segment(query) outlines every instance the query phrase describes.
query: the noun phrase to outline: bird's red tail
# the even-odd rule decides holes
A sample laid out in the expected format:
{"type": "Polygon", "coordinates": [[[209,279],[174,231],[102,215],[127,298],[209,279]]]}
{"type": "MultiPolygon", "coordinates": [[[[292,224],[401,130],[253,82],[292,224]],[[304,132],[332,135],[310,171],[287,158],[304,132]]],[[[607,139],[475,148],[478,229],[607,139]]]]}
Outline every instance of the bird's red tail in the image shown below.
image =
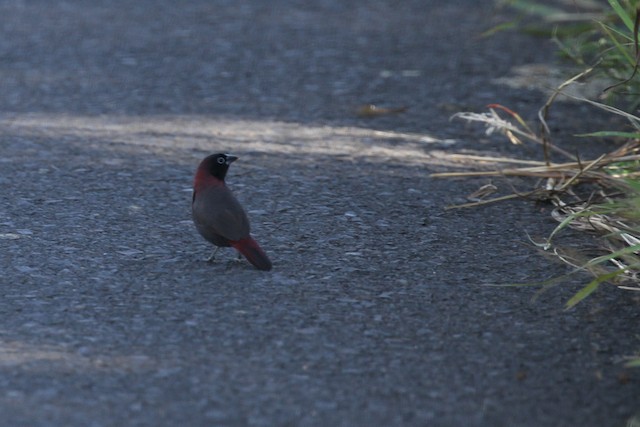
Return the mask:
{"type": "Polygon", "coordinates": [[[253,238],[250,236],[241,240],[231,242],[231,246],[237,250],[253,265],[260,270],[269,271],[272,267],[272,263],[264,252],[253,238]]]}

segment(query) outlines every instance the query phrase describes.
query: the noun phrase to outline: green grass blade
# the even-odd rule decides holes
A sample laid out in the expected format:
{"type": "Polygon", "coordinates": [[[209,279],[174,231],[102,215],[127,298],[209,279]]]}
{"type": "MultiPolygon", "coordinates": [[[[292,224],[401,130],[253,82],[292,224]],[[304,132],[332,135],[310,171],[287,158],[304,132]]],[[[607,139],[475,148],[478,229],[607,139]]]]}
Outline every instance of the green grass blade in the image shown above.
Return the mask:
{"type": "MultiPolygon", "coordinates": [[[[626,179],[623,181],[637,193],[640,193],[640,182],[637,181],[639,180],[628,179],[626,179]]],[[[635,199],[631,199],[633,200],[637,200],[637,198],[635,199]]]]}
{"type": "Polygon", "coordinates": [[[570,214],[558,225],[556,227],[551,233],[547,239],[547,244],[550,245],[552,240],[561,230],[565,228],[573,221],[577,218],[586,216],[590,216],[597,212],[591,211],[584,211],[580,212],[577,212],[570,214]]]}
{"type": "Polygon", "coordinates": [[[610,5],[623,22],[628,29],[632,32],[634,31],[634,24],[633,20],[617,0],[608,0],[610,5]]]}
{"type": "Polygon", "coordinates": [[[630,54],[629,49],[620,44],[618,40],[614,35],[609,27],[601,23],[600,24],[602,29],[606,33],[610,40],[618,51],[622,54],[632,67],[635,65],[635,60],[630,54]]]}
{"type": "Polygon", "coordinates": [[[584,299],[596,291],[599,286],[600,282],[596,279],[591,282],[586,286],[576,293],[565,305],[565,309],[568,310],[572,308],[584,299]]]}
{"type": "Polygon", "coordinates": [[[483,38],[492,36],[497,33],[508,30],[514,29],[518,25],[518,21],[510,21],[508,22],[502,23],[495,26],[485,31],[480,34],[480,37],[484,37],[483,38]]]}
{"type": "Polygon", "coordinates": [[[523,12],[527,14],[537,15],[546,18],[548,18],[555,15],[564,14],[563,10],[549,6],[543,5],[536,1],[518,0],[513,0],[509,2],[509,6],[513,8],[523,12]]]}
{"type": "Polygon", "coordinates": [[[598,131],[596,132],[574,135],[580,137],[619,137],[632,139],[636,139],[640,138],[640,133],[636,132],[632,132],[610,131],[598,131]]]}
{"type": "Polygon", "coordinates": [[[597,277],[591,282],[576,293],[573,297],[569,299],[565,305],[565,309],[568,310],[576,306],[580,302],[596,291],[601,283],[611,280],[619,275],[624,273],[626,269],[620,269],[609,273],[601,275],[597,277]]]}
{"type": "Polygon", "coordinates": [[[636,358],[631,360],[625,364],[625,367],[632,368],[640,368],[640,358],[636,358]]]}
{"type": "Polygon", "coordinates": [[[597,265],[619,257],[623,255],[631,254],[640,251],[640,245],[632,245],[611,253],[609,254],[594,258],[589,261],[586,265],[597,265]]]}
{"type": "Polygon", "coordinates": [[[630,43],[634,41],[633,40],[632,34],[628,34],[624,32],[623,33],[623,29],[619,29],[615,27],[609,25],[603,22],[598,22],[598,24],[604,28],[610,33],[609,36],[617,35],[618,36],[622,39],[622,41],[626,40],[630,43]]]}

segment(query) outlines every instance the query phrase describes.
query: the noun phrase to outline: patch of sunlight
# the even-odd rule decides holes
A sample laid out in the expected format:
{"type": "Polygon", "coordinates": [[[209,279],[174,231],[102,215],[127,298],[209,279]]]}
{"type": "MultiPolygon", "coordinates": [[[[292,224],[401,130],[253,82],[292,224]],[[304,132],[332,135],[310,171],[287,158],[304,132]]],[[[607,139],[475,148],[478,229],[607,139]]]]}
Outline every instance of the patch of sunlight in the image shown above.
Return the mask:
{"type": "MultiPolygon", "coordinates": [[[[527,64],[513,67],[507,76],[492,79],[492,83],[507,86],[514,89],[519,89],[538,90],[550,94],[560,85],[575,74],[575,70],[563,70],[548,64],[527,64]]],[[[577,82],[565,88],[563,92],[576,97],[581,97],[589,99],[600,99],[604,89],[612,83],[608,80],[602,78],[592,79],[587,82],[577,82]]],[[[557,99],[561,101],[571,101],[576,102],[573,98],[561,95],[557,99]]]]}
{"type": "Polygon", "coordinates": [[[19,341],[0,340],[0,368],[16,368],[40,371],[49,371],[53,370],[75,372],[89,370],[116,371],[149,371],[157,369],[157,362],[150,357],[145,355],[84,355],[79,352],[66,349],[60,346],[30,344],[19,341]]]}
{"type": "Polygon", "coordinates": [[[160,153],[178,149],[212,151],[253,151],[288,154],[322,154],[369,158],[369,160],[387,161],[391,158],[411,163],[421,163],[431,158],[428,150],[436,146],[444,147],[456,143],[451,139],[440,139],[427,133],[414,133],[387,131],[356,127],[337,127],[325,125],[310,125],[273,121],[246,120],[199,116],[88,116],[77,116],[62,114],[30,113],[25,114],[5,113],[0,120],[0,128],[4,134],[33,138],[44,138],[48,140],[88,144],[118,143],[160,153]]]}

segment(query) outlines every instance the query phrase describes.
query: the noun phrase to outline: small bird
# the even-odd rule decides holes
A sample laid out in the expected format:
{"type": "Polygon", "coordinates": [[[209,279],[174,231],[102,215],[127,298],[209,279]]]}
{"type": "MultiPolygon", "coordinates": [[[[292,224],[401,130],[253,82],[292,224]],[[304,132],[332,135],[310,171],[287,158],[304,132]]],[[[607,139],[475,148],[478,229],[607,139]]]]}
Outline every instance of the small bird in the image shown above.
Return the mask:
{"type": "Polygon", "coordinates": [[[271,261],[250,234],[250,225],[245,211],[225,183],[225,178],[229,167],[238,157],[228,154],[212,154],[202,160],[198,167],[195,175],[192,204],[192,218],[199,233],[207,240],[217,246],[208,261],[212,261],[219,247],[233,247],[259,270],[269,271],[272,267],[271,261]]]}

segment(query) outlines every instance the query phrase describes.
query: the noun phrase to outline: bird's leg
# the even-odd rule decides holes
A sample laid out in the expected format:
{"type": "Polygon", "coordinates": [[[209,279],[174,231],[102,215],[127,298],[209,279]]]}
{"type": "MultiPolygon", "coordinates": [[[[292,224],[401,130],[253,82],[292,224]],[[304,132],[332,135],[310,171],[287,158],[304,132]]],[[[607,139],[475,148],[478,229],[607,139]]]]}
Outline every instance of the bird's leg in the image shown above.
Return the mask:
{"type": "Polygon", "coordinates": [[[209,258],[208,257],[205,261],[209,263],[213,263],[214,259],[215,261],[215,256],[219,248],[220,247],[216,247],[209,258]]]}

